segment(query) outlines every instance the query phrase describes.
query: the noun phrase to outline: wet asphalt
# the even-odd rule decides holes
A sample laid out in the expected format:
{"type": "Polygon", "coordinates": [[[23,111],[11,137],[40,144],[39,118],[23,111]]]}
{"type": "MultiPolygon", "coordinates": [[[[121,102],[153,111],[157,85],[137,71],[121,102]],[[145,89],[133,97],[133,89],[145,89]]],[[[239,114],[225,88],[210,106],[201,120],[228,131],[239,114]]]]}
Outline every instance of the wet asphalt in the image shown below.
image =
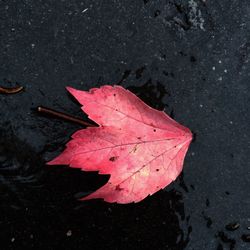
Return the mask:
{"type": "Polygon", "coordinates": [[[250,69],[250,4],[248,0],[236,1],[181,0],[95,1],[48,1],[0,1],[0,87],[24,86],[24,91],[12,95],[0,94],[0,223],[1,249],[168,249],[172,250],[186,249],[190,250],[211,249],[250,249],[250,172],[249,91],[250,69]],[[85,90],[105,84],[118,84],[129,89],[151,106],[164,111],[180,123],[190,128],[195,136],[186,157],[183,172],[179,178],[165,189],[137,204],[120,205],[106,203],[100,200],[80,202],[79,198],[95,190],[108,180],[108,176],[101,176],[96,173],[86,173],[63,166],[46,166],[46,162],[59,154],[70,136],[82,126],[38,114],[36,108],[41,105],[74,115],[88,121],[87,116],[81,112],[79,104],[65,91],[66,85],[85,90]]]}

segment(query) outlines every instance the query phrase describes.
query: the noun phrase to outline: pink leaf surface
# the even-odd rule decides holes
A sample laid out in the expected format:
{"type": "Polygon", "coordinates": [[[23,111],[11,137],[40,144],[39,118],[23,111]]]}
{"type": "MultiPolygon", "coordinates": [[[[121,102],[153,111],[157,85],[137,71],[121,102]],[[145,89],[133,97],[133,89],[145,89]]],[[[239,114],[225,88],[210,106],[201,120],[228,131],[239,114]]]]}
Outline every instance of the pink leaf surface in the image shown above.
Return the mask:
{"type": "Polygon", "coordinates": [[[51,165],[68,165],[73,168],[79,168],[85,171],[99,171],[100,174],[109,174],[111,179],[102,187],[93,193],[82,199],[85,200],[97,198],[102,198],[108,202],[126,203],[139,202],[149,195],[151,195],[170,184],[182,171],[184,159],[190,143],[192,139],[192,135],[189,129],[179,124],[162,111],[155,110],[147,105],[134,94],[120,86],[112,86],[106,85],[99,88],[92,88],[89,92],[77,90],[70,87],[66,89],[83,105],[82,110],[87,113],[89,118],[97,123],[99,127],[90,127],[80,130],[73,134],[72,139],[68,144],[64,152],[53,160],[47,163],[51,165]]]}

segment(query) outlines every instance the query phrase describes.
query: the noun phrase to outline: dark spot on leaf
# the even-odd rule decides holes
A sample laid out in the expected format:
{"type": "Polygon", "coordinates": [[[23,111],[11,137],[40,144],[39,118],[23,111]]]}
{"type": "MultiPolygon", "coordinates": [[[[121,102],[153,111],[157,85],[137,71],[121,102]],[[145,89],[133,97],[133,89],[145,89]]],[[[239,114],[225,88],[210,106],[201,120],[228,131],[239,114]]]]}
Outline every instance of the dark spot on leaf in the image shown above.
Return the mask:
{"type": "Polygon", "coordinates": [[[115,111],[118,111],[118,109],[115,109],[115,111]]]}
{"type": "Polygon", "coordinates": [[[125,188],[121,188],[120,185],[117,185],[115,188],[116,191],[121,191],[125,188]]]}
{"type": "Polygon", "coordinates": [[[132,152],[136,153],[134,152],[136,152],[138,148],[136,147],[139,145],[135,145],[133,149],[132,148],[132,152]]]}
{"type": "Polygon", "coordinates": [[[155,132],[156,132],[156,129],[152,130],[155,132]]]}
{"type": "Polygon", "coordinates": [[[241,225],[237,222],[233,222],[227,225],[226,226],[225,228],[229,231],[233,231],[238,229],[240,226],[241,225]]]}
{"type": "Polygon", "coordinates": [[[110,161],[114,162],[115,161],[120,157],[118,156],[112,156],[114,157],[110,157],[109,160],[110,161]]]}
{"type": "Polygon", "coordinates": [[[159,170],[160,169],[156,169],[157,173],[159,170]]]}
{"type": "Polygon", "coordinates": [[[141,138],[142,137],[138,137],[136,138],[140,140],[141,138]]]}
{"type": "Polygon", "coordinates": [[[113,94],[113,96],[116,96],[116,94],[113,94]]]}

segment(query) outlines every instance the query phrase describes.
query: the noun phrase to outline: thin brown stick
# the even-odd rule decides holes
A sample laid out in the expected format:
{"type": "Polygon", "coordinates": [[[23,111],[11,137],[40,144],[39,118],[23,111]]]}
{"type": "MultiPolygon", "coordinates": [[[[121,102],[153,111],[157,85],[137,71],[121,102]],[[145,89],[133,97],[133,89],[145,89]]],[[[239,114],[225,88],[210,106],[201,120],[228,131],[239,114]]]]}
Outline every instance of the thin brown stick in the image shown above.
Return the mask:
{"type": "Polygon", "coordinates": [[[85,126],[91,127],[95,127],[96,125],[86,122],[80,119],[64,113],[60,112],[44,107],[39,106],[37,109],[37,111],[43,113],[51,115],[55,117],[60,118],[64,120],[72,122],[85,126]]]}
{"type": "Polygon", "coordinates": [[[11,88],[7,88],[3,87],[0,86],[0,93],[3,94],[14,94],[19,92],[23,90],[24,88],[23,86],[19,86],[11,88]]]}

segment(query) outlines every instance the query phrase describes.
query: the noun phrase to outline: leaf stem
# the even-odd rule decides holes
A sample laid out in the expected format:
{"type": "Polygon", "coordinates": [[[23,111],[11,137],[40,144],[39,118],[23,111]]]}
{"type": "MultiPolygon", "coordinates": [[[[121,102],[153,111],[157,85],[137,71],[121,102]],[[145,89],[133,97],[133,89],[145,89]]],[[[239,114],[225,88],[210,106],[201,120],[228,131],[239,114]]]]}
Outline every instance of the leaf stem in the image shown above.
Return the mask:
{"type": "Polygon", "coordinates": [[[0,86],[0,94],[14,94],[19,92],[23,90],[24,88],[23,86],[19,86],[11,88],[7,88],[3,87],[0,86]]]}
{"type": "Polygon", "coordinates": [[[80,119],[64,113],[57,111],[56,111],[52,109],[40,106],[37,109],[38,112],[43,113],[54,116],[55,117],[68,121],[72,122],[85,126],[91,127],[95,127],[96,125],[86,122],[80,119]]]}

